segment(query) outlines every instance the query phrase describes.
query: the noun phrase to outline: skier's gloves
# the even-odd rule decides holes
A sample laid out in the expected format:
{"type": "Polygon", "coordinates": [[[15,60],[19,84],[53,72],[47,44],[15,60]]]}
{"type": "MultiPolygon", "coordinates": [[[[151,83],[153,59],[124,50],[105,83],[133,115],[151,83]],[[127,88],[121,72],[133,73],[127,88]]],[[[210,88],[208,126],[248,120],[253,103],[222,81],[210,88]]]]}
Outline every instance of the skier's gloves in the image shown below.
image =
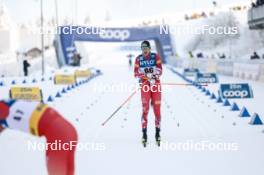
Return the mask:
{"type": "Polygon", "coordinates": [[[156,74],[149,73],[147,74],[146,75],[146,76],[149,80],[154,79],[154,80],[158,80],[160,76],[156,74]]]}
{"type": "Polygon", "coordinates": [[[155,77],[152,79],[159,80],[160,76],[161,75],[155,74],[157,75],[152,75],[155,77]]]}
{"type": "Polygon", "coordinates": [[[151,73],[147,73],[146,76],[148,79],[153,79],[153,74],[151,73]]]}

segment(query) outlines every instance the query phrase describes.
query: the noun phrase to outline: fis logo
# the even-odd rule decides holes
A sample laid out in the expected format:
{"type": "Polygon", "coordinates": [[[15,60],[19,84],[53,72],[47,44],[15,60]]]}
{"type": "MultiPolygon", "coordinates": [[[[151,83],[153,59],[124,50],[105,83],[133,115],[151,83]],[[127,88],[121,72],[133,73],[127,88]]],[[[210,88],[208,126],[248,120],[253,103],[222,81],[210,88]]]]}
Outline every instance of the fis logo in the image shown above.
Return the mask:
{"type": "Polygon", "coordinates": [[[102,38],[105,39],[110,39],[119,40],[123,41],[129,38],[130,36],[130,31],[128,30],[118,30],[104,29],[106,30],[102,30],[99,35],[101,39],[102,38]]]}
{"type": "Polygon", "coordinates": [[[247,84],[221,84],[220,87],[220,94],[221,94],[223,98],[253,98],[253,93],[251,87],[247,84]]]}

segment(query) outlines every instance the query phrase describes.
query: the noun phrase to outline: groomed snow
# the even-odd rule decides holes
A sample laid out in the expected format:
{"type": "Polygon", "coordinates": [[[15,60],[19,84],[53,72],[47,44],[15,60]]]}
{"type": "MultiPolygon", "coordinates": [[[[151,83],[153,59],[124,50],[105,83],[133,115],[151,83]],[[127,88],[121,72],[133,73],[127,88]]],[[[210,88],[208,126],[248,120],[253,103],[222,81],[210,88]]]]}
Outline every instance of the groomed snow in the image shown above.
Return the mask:
{"type": "MultiPolygon", "coordinates": [[[[103,75],[98,77],[68,93],[61,98],[56,98],[54,102],[49,103],[74,125],[79,133],[79,142],[94,144],[93,150],[78,150],[76,156],[76,174],[81,175],[93,174],[91,175],[142,174],[158,175],[162,174],[171,175],[179,174],[184,175],[232,175],[236,174],[243,175],[253,174],[262,175],[264,170],[262,165],[264,160],[263,143],[263,126],[252,126],[248,124],[250,118],[238,118],[238,112],[231,112],[228,108],[216,103],[208,98],[195,87],[182,85],[170,87],[163,86],[164,91],[162,97],[162,150],[154,144],[154,116],[151,109],[149,116],[149,137],[150,143],[146,149],[141,144],[141,105],[139,92],[104,126],[100,125],[133,92],[129,91],[119,92],[99,91],[94,89],[99,84],[108,86],[124,84],[129,85],[135,85],[136,81],[133,76],[133,71],[128,68],[126,54],[104,55],[102,61],[94,66],[102,70],[103,75]],[[197,144],[202,142],[218,144],[217,143],[233,144],[233,150],[226,151],[198,150],[188,149],[188,144],[197,144]],[[119,60],[119,64],[102,64],[104,60],[119,60]],[[176,148],[177,143],[185,146],[176,148]]],[[[43,175],[47,173],[45,163],[45,152],[28,150],[28,141],[44,143],[45,138],[37,138],[20,132],[7,130],[0,134],[0,164],[1,174],[8,175],[19,174],[36,175],[43,175]]],[[[254,111],[263,116],[264,114],[260,107],[261,103],[263,88],[262,84],[250,82],[253,86],[255,99],[238,101],[240,106],[247,105],[251,113],[254,111]]],[[[38,84],[44,92],[44,100],[50,95],[54,95],[61,87],[55,87],[50,80],[38,84]]],[[[164,65],[163,83],[185,83],[182,79],[172,72],[164,65]]],[[[1,98],[6,98],[11,83],[7,83],[5,87],[0,87],[1,98]]],[[[220,76],[220,82],[243,82],[239,80],[220,76]]],[[[216,91],[217,85],[210,85],[209,88],[216,91]]],[[[4,79],[9,82],[13,80],[4,79]]],[[[16,78],[21,82],[21,78],[16,78]]]]}

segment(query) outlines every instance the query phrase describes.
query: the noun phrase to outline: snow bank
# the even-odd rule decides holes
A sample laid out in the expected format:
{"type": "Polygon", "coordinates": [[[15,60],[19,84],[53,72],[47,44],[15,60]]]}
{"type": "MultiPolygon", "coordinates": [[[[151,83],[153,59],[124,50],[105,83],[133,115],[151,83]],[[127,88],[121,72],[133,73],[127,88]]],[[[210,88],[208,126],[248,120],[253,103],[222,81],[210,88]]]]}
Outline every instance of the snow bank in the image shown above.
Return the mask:
{"type": "Polygon", "coordinates": [[[264,54],[263,45],[264,47],[264,31],[258,30],[249,30],[247,23],[247,15],[246,11],[238,12],[233,12],[227,11],[225,12],[219,12],[216,16],[207,18],[193,21],[186,21],[177,25],[187,26],[191,28],[200,28],[205,25],[212,27],[237,27],[238,29],[236,34],[229,35],[227,34],[211,34],[207,32],[200,34],[196,34],[188,33],[184,35],[174,35],[176,46],[178,51],[181,55],[186,56],[187,51],[192,51],[195,53],[202,52],[210,57],[219,53],[221,54],[224,53],[228,56],[239,59],[249,59],[251,54],[256,50],[260,55],[264,54]]]}

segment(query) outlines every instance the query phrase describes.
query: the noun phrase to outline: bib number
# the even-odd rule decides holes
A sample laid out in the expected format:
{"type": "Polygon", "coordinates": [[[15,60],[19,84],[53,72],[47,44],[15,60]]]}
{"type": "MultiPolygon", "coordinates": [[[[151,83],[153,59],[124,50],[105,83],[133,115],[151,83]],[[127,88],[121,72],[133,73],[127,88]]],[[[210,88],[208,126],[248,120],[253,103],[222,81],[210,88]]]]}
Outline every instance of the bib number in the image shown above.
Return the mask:
{"type": "Polygon", "coordinates": [[[152,73],[154,73],[154,69],[152,67],[150,68],[145,68],[144,70],[145,74],[152,73]]]}

